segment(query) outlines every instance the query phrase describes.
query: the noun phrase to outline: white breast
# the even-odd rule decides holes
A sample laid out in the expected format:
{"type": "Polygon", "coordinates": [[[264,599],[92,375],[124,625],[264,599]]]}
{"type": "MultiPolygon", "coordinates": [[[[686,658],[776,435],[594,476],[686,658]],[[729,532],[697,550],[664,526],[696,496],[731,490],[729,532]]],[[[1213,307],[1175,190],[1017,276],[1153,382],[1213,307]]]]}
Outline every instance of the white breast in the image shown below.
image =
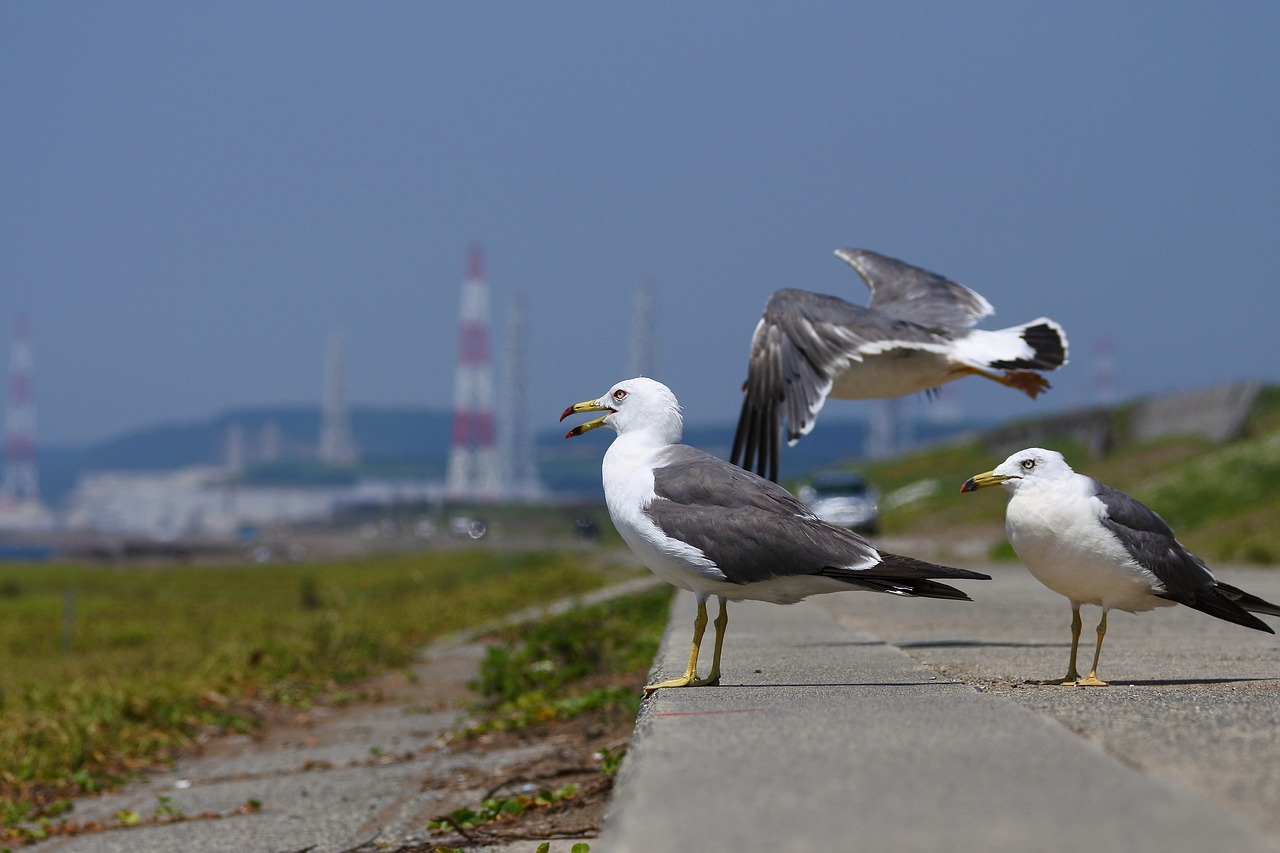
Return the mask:
{"type": "Polygon", "coordinates": [[[1099,523],[1100,503],[1086,491],[1088,480],[1080,477],[1077,490],[1055,490],[1054,499],[1023,488],[1011,498],[1006,513],[1006,531],[1011,545],[1028,570],[1045,586],[1075,602],[1135,612],[1173,604],[1153,595],[1163,587],[1155,576],[1132,559],[1121,543],[1099,523]]]}
{"type": "Polygon", "coordinates": [[[612,522],[630,548],[648,568],[665,581],[685,590],[708,592],[725,580],[723,573],[695,547],[665,536],[644,510],[655,497],[652,469],[655,449],[639,439],[637,433],[617,436],[605,454],[602,467],[606,503],[612,522]]]}

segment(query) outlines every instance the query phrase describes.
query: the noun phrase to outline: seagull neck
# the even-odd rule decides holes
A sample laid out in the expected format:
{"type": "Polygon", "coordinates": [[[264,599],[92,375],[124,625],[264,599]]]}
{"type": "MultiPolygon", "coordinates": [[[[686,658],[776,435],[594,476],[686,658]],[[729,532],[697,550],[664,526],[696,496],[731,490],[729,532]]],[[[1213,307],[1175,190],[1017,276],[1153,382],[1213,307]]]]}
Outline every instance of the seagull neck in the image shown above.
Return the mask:
{"type": "Polygon", "coordinates": [[[633,447],[660,447],[678,443],[681,437],[680,430],[663,429],[656,427],[646,427],[620,433],[615,443],[620,442],[633,447]]]}
{"type": "Polygon", "coordinates": [[[672,440],[660,430],[649,428],[629,430],[618,435],[606,453],[607,456],[619,461],[624,459],[643,460],[650,458],[657,451],[679,441],[679,434],[672,440]]]}

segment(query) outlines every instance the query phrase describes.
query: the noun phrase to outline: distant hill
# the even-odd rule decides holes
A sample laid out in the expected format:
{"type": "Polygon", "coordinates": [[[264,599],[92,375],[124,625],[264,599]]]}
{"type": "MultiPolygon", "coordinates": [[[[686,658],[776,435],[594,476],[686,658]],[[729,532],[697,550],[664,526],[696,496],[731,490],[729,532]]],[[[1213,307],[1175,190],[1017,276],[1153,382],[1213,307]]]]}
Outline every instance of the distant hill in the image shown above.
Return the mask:
{"type": "MultiPolygon", "coordinates": [[[[228,435],[234,424],[240,428],[249,465],[261,462],[263,442],[271,439],[278,445],[278,460],[285,462],[313,459],[320,428],[320,410],[306,406],[234,410],[204,421],[164,425],[136,431],[79,449],[41,448],[39,458],[41,489],[47,501],[56,504],[74,487],[80,472],[110,470],[162,470],[189,466],[221,464],[226,458],[228,435]],[[274,431],[275,439],[266,438],[274,431]]],[[[451,428],[451,413],[439,410],[408,408],[357,408],[352,410],[352,429],[366,466],[384,468],[407,464],[420,470],[433,464],[442,472],[451,428]]]]}
{"type": "MultiPolygon", "coordinates": [[[[320,427],[320,412],[315,407],[265,407],[234,410],[200,422],[162,425],[130,433],[82,448],[41,448],[39,462],[42,493],[48,503],[56,505],[73,489],[81,472],[113,470],[158,470],[224,463],[229,432],[238,426],[251,481],[276,483],[289,481],[330,482],[334,472],[321,470],[313,458],[320,427]],[[264,465],[263,452],[266,442],[277,447],[276,461],[264,465]]],[[[344,476],[443,478],[452,424],[452,413],[438,409],[354,407],[351,426],[362,457],[359,467],[344,476]]],[[[536,434],[541,479],[554,492],[601,498],[600,461],[609,435],[592,435],[566,442],[558,424],[536,434]]],[[[782,454],[780,476],[785,480],[798,478],[837,461],[862,456],[869,430],[864,422],[824,419],[819,429],[782,454]]],[[[726,459],[729,454],[734,424],[687,427],[684,441],[726,459]]],[[[927,442],[979,427],[972,422],[943,426],[918,423],[913,426],[916,441],[927,442]]]]}

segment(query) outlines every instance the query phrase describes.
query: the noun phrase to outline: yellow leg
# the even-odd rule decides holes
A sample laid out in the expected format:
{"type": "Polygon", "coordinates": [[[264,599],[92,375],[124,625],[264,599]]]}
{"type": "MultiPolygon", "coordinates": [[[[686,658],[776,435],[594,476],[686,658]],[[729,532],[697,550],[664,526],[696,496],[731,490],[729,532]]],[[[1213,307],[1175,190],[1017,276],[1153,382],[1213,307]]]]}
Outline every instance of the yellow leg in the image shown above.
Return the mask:
{"type": "Polygon", "coordinates": [[[958,369],[959,372],[980,376],[1021,391],[1033,399],[1038,395],[1050,387],[1048,380],[1036,372],[1024,370],[1007,370],[1002,374],[998,374],[971,367],[965,366],[958,369]]]}
{"type": "Polygon", "coordinates": [[[1072,641],[1068,672],[1062,682],[1064,684],[1073,684],[1078,681],[1080,677],[1077,669],[1078,649],[1079,640],[1082,632],[1082,621],[1078,604],[1072,607],[1072,641]]]}
{"type": "Polygon", "coordinates": [[[719,596],[719,613],[714,622],[715,634],[714,652],[711,672],[701,684],[712,685],[718,685],[720,677],[720,665],[723,642],[728,620],[726,599],[719,596]]]}
{"type": "Polygon", "coordinates": [[[1076,681],[1077,686],[1107,686],[1107,682],[1100,680],[1097,675],[1098,664],[1103,640],[1106,632],[1107,612],[1104,608],[1101,620],[1096,628],[1097,638],[1096,647],[1090,674],[1086,678],[1076,681]]]}
{"type": "Polygon", "coordinates": [[[1080,678],[1077,667],[1078,645],[1082,630],[1082,622],[1078,603],[1072,601],[1072,621],[1071,625],[1072,641],[1067,675],[1062,679],[1052,679],[1045,681],[1037,681],[1031,683],[1050,685],[1076,685],[1080,678]]]}
{"type": "Polygon", "coordinates": [[[697,612],[694,623],[694,632],[690,656],[684,675],[679,678],[644,686],[644,694],[647,696],[658,689],[694,686],[703,686],[707,684],[718,682],[719,675],[718,671],[719,653],[722,640],[723,626],[727,621],[723,599],[721,599],[721,615],[725,623],[718,617],[716,621],[717,636],[715,660],[712,677],[707,679],[698,679],[696,672],[701,642],[704,634],[708,619],[706,610],[705,597],[698,597],[697,612]]]}

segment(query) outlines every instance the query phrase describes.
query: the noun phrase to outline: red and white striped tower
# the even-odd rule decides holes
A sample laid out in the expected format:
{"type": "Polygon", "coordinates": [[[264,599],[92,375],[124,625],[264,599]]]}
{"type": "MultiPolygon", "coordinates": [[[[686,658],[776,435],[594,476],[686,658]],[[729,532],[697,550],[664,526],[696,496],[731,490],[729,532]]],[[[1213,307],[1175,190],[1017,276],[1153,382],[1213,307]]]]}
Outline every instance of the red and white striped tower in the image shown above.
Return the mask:
{"type": "Polygon", "coordinates": [[[462,289],[459,357],[455,382],[454,419],[446,482],[447,494],[456,499],[491,500],[498,498],[502,493],[501,470],[494,426],[494,403],[493,374],[489,344],[489,292],[484,277],[483,251],[479,245],[471,245],[467,273],[462,289]]]}
{"type": "Polygon", "coordinates": [[[4,473],[0,488],[0,505],[14,506],[23,503],[39,505],[40,500],[36,459],[36,413],[32,379],[33,362],[26,319],[19,316],[11,346],[8,376],[8,391],[4,422],[4,473]]]}

